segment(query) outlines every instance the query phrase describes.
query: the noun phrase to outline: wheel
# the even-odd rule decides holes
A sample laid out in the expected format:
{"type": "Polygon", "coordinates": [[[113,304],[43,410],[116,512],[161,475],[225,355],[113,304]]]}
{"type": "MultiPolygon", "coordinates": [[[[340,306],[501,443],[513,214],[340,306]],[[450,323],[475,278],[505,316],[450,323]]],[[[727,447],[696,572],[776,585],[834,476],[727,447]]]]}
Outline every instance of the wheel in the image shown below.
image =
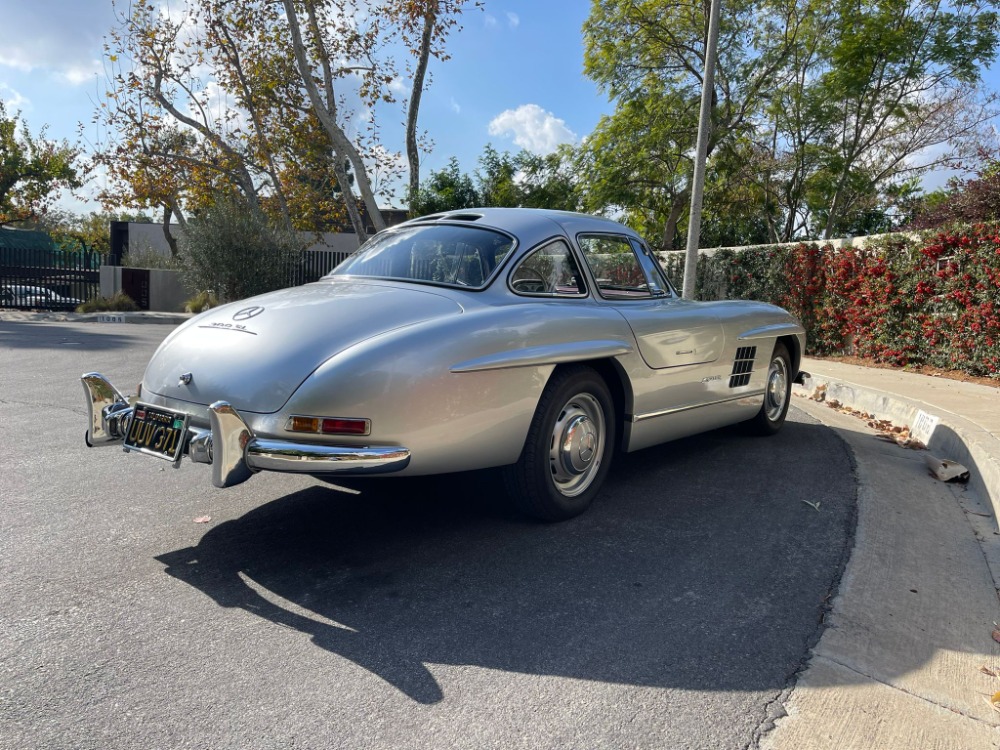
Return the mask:
{"type": "Polygon", "coordinates": [[[786,418],[791,398],[792,375],[791,370],[791,358],[785,345],[780,342],[776,342],[768,369],[765,390],[764,401],[758,414],[747,423],[752,433],[765,436],[776,434],[781,428],[786,418]]]}
{"type": "Polygon", "coordinates": [[[603,379],[589,367],[577,365],[556,370],[543,392],[530,426],[525,445],[517,463],[504,469],[504,477],[508,492],[516,507],[527,515],[546,521],[566,520],[582,513],[590,506],[609,470],[614,447],[615,425],[610,392],[603,379]]]}

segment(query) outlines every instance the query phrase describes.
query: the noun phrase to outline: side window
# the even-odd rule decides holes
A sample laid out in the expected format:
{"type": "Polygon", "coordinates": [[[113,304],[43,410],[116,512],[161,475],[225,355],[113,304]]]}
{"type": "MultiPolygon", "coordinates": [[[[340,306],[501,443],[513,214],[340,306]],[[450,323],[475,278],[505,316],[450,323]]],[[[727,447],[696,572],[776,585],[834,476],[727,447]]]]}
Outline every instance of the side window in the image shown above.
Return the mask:
{"type": "Polygon", "coordinates": [[[585,296],[587,291],[577,263],[568,245],[563,240],[556,240],[533,251],[520,262],[511,274],[509,283],[512,290],[519,294],[567,297],[576,297],[585,296]]]}
{"type": "Polygon", "coordinates": [[[673,296],[672,288],[660,262],[645,243],[632,238],[631,243],[650,281],[651,288],[653,295],[673,296]]]}
{"type": "Polygon", "coordinates": [[[577,240],[602,296],[606,298],[622,299],[645,298],[660,293],[660,289],[651,289],[650,284],[645,272],[628,239],[624,236],[612,235],[580,235],[577,240]]]}

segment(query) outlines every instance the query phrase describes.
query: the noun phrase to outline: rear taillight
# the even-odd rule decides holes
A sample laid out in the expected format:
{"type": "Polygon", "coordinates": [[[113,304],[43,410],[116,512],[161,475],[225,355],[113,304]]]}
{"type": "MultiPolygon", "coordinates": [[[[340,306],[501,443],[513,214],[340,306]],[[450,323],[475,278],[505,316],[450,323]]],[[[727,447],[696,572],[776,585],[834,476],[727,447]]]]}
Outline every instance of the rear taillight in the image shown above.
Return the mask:
{"type": "Polygon", "coordinates": [[[286,429],[291,432],[333,435],[367,436],[371,433],[371,421],[366,419],[296,416],[290,416],[287,422],[286,429]]]}

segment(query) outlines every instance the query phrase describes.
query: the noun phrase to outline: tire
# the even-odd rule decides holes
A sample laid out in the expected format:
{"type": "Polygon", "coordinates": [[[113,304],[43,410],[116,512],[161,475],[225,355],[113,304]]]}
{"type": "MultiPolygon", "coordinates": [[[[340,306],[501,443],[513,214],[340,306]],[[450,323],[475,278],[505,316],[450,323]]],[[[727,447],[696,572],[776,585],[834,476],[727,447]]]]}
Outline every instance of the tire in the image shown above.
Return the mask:
{"type": "Polygon", "coordinates": [[[516,507],[524,514],[545,521],[561,521],[577,516],[589,508],[607,476],[614,450],[616,428],[610,391],[599,374],[587,366],[575,365],[556,370],[543,392],[531,422],[525,445],[517,463],[504,468],[503,473],[508,494],[516,507]]]}
{"type": "Polygon", "coordinates": [[[768,368],[764,399],[760,410],[755,417],[746,423],[751,433],[762,436],[770,436],[779,432],[785,421],[791,398],[791,390],[793,374],[791,370],[791,358],[786,346],[780,342],[776,342],[768,368]]]}

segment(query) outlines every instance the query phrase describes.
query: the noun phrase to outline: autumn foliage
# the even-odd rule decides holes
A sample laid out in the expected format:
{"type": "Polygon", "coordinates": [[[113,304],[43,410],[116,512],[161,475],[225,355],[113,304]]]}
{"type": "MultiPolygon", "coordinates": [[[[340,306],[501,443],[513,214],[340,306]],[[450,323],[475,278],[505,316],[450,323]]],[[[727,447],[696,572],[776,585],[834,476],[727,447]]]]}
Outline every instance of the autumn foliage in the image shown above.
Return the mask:
{"type": "MultiPolygon", "coordinates": [[[[757,299],[777,304],[797,315],[807,329],[808,351],[815,354],[850,354],[898,366],[927,365],[1000,379],[1000,224],[980,224],[962,229],[917,235],[895,235],[876,240],[862,248],[806,245],[761,247],[738,251],[724,249],[699,260],[699,298],[757,299]]],[[[678,268],[670,268],[671,276],[678,279],[678,268]]]]}

